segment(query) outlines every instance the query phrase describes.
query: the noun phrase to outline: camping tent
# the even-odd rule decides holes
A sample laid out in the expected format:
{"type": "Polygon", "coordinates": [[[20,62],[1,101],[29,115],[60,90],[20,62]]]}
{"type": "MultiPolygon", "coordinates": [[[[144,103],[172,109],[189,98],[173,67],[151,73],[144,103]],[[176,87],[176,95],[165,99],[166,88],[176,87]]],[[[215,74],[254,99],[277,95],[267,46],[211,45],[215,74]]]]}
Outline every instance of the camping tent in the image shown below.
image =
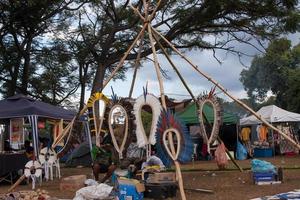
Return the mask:
{"type": "MultiPolygon", "coordinates": [[[[268,105],[270,106],[265,106],[258,110],[257,113],[259,115],[267,121],[271,123],[284,122],[300,122],[300,114],[295,113],[287,111],[274,105],[268,105]]],[[[250,116],[245,118],[240,119],[240,125],[250,125],[259,124],[262,122],[253,115],[250,116]]]]}
{"type": "Polygon", "coordinates": [[[13,118],[28,117],[32,129],[33,141],[34,145],[35,155],[38,156],[38,128],[37,124],[38,120],[38,117],[42,117],[55,119],[59,119],[70,120],[74,117],[76,113],[72,111],[67,110],[60,107],[55,106],[39,101],[38,101],[26,96],[19,94],[0,101],[0,119],[8,119],[13,118]]]}
{"type": "MultiPolygon", "coordinates": [[[[186,107],[186,108],[184,111],[177,113],[177,116],[187,124],[198,124],[199,122],[198,114],[198,110],[196,105],[197,104],[193,103],[186,107]]],[[[236,124],[238,121],[238,117],[232,114],[227,112],[223,112],[222,115],[222,119],[224,124],[236,124]]],[[[210,123],[212,123],[214,119],[213,113],[213,109],[208,104],[204,104],[204,110],[203,108],[205,115],[210,123]]]]}

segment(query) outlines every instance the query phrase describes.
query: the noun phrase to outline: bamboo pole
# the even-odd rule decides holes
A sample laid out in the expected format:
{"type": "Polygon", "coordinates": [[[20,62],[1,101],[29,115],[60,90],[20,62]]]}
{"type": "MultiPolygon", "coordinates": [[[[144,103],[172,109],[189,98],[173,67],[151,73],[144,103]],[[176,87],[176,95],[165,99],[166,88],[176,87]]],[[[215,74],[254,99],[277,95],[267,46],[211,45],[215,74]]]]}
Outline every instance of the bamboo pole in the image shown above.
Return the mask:
{"type": "Polygon", "coordinates": [[[183,180],[181,172],[181,170],[179,162],[176,160],[173,162],[175,163],[177,178],[178,176],[178,182],[180,191],[181,197],[182,200],[186,200],[186,197],[184,189],[183,180]]]}
{"type": "Polygon", "coordinates": [[[148,25],[148,30],[150,42],[152,50],[154,63],[155,68],[156,72],[157,79],[158,79],[160,91],[162,103],[163,108],[166,110],[167,110],[166,102],[164,93],[164,89],[162,80],[160,75],[160,71],[159,67],[158,62],[156,51],[154,44],[154,42],[151,29],[151,25],[149,23],[148,25]]]}
{"type": "Polygon", "coordinates": [[[144,33],[143,33],[140,40],[140,43],[137,57],[135,62],[135,66],[132,80],[131,87],[129,93],[129,98],[133,97],[132,96],[133,90],[135,83],[137,72],[139,64],[140,66],[140,62],[142,47],[144,37],[144,33]]]}
{"type": "MultiPolygon", "coordinates": [[[[150,21],[152,21],[153,17],[154,18],[157,11],[161,3],[161,0],[159,0],[154,10],[151,14],[148,19],[150,21]]],[[[149,8],[150,0],[149,2],[148,6],[149,8]]]]}
{"type": "MultiPolygon", "coordinates": [[[[172,61],[169,56],[165,49],[159,41],[156,35],[154,34],[153,34],[157,44],[161,47],[160,48],[163,52],[169,62],[175,71],[178,76],[189,93],[196,104],[196,99],[192,92],[188,86],[178,70],[178,69],[172,61]]],[[[229,156],[231,160],[240,171],[242,172],[243,170],[235,161],[233,157],[231,155],[227,149],[226,148],[226,152],[228,156],[229,156]]],[[[202,113],[206,121],[208,122],[208,120],[204,112],[202,113]]],[[[218,136],[218,140],[223,141],[219,138],[218,136]]],[[[209,125],[211,126],[210,122],[209,125]]]]}
{"type": "Polygon", "coordinates": [[[142,16],[142,15],[138,10],[138,9],[134,7],[131,5],[130,4],[131,10],[132,8],[134,12],[143,20],[145,24],[149,22],[145,20],[147,19],[146,18],[142,16]]]}
{"type": "Polygon", "coordinates": [[[7,190],[7,193],[9,193],[15,189],[26,177],[24,174],[7,190]]]}
{"type": "Polygon", "coordinates": [[[148,25],[149,24],[145,23],[142,28],[142,29],[137,36],[131,45],[125,53],[123,57],[121,59],[117,66],[111,74],[109,78],[107,78],[103,84],[102,91],[105,87],[118,71],[122,66],[123,65],[125,60],[134,46],[140,38],[144,32],[148,25]]]}
{"type": "Polygon", "coordinates": [[[146,0],[143,0],[144,11],[145,17],[146,22],[148,18],[148,5],[150,4],[147,4],[146,0]]]}
{"type": "Polygon", "coordinates": [[[300,149],[300,145],[298,144],[288,136],[280,130],[275,127],[264,119],[248,106],[241,101],[237,99],[227,92],[227,90],[216,81],[206,74],[200,70],[199,71],[199,67],[195,65],[185,56],[178,50],[174,46],[174,45],[169,42],[165,37],[152,27],[151,27],[153,32],[162,38],[171,48],[187,62],[200,74],[206,78],[207,80],[211,82],[217,87],[225,94],[229,97],[247,110],[251,113],[258,119],[260,120],[266,125],[270,128],[276,131],[292,144],[299,149],[300,149]]]}
{"type": "Polygon", "coordinates": [[[160,48],[163,52],[163,53],[166,57],[168,61],[180,79],[182,83],[194,101],[195,103],[196,101],[196,99],[192,92],[188,86],[184,79],[180,73],[178,69],[172,61],[170,57],[165,49],[159,41],[156,35],[157,34],[153,34],[155,40],[157,44],[158,44],[160,48]]]}
{"type": "Polygon", "coordinates": [[[53,143],[52,146],[53,150],[58,144],[59,143],[60,143],[62,139],[66,136],[69,131],[70,133],[70,130],[72,127],[76,118],[76,115],[72,120],[67,126],[68,127],[66,127],[62,130],[60,134],[53,143]]]}
{"type": "MultiPolygon", "coordinates": [[[[225,149],[226,153],[234,164],[240,171],[241,172],[243,172],[243,168],[238,165],[238,164],[234,159],[226,147],[225,149]]],[[[222,143],[223,142],[219,136],[218,135],[217,139],[219,143],[222,143]]]]}
{"type": "MultiPolygon", "coordinates": [[[[159,0],[157,6],[151,15],[149,19],[145,10],[145,16],[147,20],[146,22],[145,19],[138,11],[139,10],[135,10],[136,12],[141,18],[148,26],[148,32],[151,46],[153,55],[155,70],[156,68],[156,72],[159,83],[161,96],[162,101],[162,105],[165,110],[167,110],[166,102],[165,101],[164,90],[160,75],[160,73],[157,59],[156,50],[154,45],[151,27],[150,23],[148,24],[153,18],[161,2],[161,0],[159,0]]],[[[179,188],[180,188],[181,198],[184,200],[186,200],[186,198],[183,185],[183,180],[182,178],[180,166],[177,160],[174,160],[174,163],[176,168],[176,172],[178,180],[179,188]]],[[[172,135],[171,133],[168,133],[168,139],[170,146],[172,152],[175,152],[175,148],[172,135]]],[[[169,147],[165,145],[165,149],[169,147]]],[[[143,1],[144,3],[145,5],[145,1],[143,1]]],[[[171,156],[174,157],[175,155],[171,156]]]]}
{"type": "MultiPolygon", "coordinates": [[[[105,87],[113,77],[116,73],[122,66],[125,60],[136,43],[139,39],[144,33],[145,29],[147,28],[147,24],[145,23],[142,28],[138,35],[135,39],[131,45],[125,53],[123,57],[121,59],[114,71],[112,73],[110,77],[106,80],[105,81],[103,84],[103,86],[102,91],[105,87]]],[[[83,115],[84,113],[88,108],[88,107],[86,104],[82,109],[79,114],[79,116],[83,115]]]]}

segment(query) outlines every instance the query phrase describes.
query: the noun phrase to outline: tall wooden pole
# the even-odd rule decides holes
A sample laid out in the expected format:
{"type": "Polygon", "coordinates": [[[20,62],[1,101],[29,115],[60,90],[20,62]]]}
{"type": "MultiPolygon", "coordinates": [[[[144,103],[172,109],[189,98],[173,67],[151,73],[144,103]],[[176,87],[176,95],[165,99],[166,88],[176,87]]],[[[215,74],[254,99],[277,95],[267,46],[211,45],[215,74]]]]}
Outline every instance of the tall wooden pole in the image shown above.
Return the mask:
{"type": "Polygon", "coordinates": [[[138,68],[140,64],[141,53],[142,49],[144,34],[145,33],[143,33],[140,40],[139,48],[137,57],[135,61],[135,65],[134,70],[132,81],[129,93],[129,98],[133,97],[132,96],[133,90],[135,83],[137,72],[138,68]]]}
{"type": "Polygon", "coordinates": [[[160,91],[161,97],[162,105],[165,110],[167,110],[167,107],[165,97],[163,84],[160,73],[156,51],[154,44],[152,33],[151,26],[152,25],[148,24],[148,32],[151,46],[152,50],[153,57],[155,69],[156,70],[156,74],[159,84],[160,91]]]}
{"type": "Polygon", "coordinates": [[[260,120],[266,125],[270,128],[276,131],[292,144],[299,149],[300,149],[300,145],[298,144],[288,136],[280,130],[279,129],[275,127],[259,115],[253,110],[248,106],[241,101],[237,99],[227,92],[227,90],[216,81],[212,78],[200,70],[198,66],[195,65],[185,56],[176,48],[175,49],[174,45],[169,42],[165,37],[152,27],[151,27],[153,32],[162,38],[171,48],[187,62],[200,74],[206,78],[207,78],[207,80],[211,82],[217,87],[225,94],[240,105],[253,114],[256,118],[260,120]]]}
{"type": "Polygon", "coordinates": [[[103,84],[103,86],[102,91],[109,82],[115,75],[118,71],[123,65],[125,60],[134,46],[140,38],[144,33],[145,29],[146,29],[148,25],[147,23],[143,25],[142,29],[137,36],[131,45],[125,53],[124,55],[121,59],[117,66],[111,74],[109,78],[107,78],[103,84]]]}
{"type": "MultiPolygon", "coordinates": [[[[165,49],[162,45],[157,37],[157,35],[153,34],[157,44],[158,44],[171,65],[178,76],[189,93],[196,104],[197,105],[196,101],[197,101],[195,97],[192,92],[183,78],[175,65],[172,61],[170,57],[165,49]]],[[[242,172],[244,170],[237,164],[234,159],[231,155],[227,149],[226,148],[226,152],[229,157],[236,167],[242,172]]],[[[202,114],[206,121],[209,125],[211,128],[211,125],[208,120],[205,113],[203,112],[202,114]]],[[[222,142],[221,138],[218,137],[218,141],[221,143],[222,142]]]]}
{"type": "Polygon", "coordinates": [[[196,99],[192,92],[188,86],[184,79],[180,73],[178,69],[172,61],[170,57],[165,49],[162,45],[159,40],[155,34],[153,34],[154,38],[156,42],[159,46],[160,48],[163,52],[163,53],[172,67],[180,79],[182,83],[194,101],[196,103],[197,100],[196,99]]]}

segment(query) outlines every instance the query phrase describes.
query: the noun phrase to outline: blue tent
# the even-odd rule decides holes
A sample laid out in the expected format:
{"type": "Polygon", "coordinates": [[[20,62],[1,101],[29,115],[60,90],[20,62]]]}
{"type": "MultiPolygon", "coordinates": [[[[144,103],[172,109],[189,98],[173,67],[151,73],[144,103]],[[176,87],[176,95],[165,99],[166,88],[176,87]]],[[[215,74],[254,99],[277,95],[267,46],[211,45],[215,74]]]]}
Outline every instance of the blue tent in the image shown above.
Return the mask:
{"type": "Polygon", "coordinates": [[[15,118],[28,117],[32,129],[33,141],[34,145],[35,155],[38,156],[38,126],[37,128],[38,117],[57,119],[71,120],[76,114],[76,112],[67,110],[60,107],[45,103],[31,98],[20,94],[16,95],[0,101],[0,119],[8,119],[15,118]]]}

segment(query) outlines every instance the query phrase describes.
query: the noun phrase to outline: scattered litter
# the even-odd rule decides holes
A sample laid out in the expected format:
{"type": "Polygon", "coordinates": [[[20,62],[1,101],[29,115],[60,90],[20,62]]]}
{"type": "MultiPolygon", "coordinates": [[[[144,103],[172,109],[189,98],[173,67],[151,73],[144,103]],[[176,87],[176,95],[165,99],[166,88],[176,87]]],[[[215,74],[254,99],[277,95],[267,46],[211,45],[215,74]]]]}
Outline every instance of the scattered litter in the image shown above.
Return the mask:
{"type": "Polygon", "coordinates": [[[95,185],[89,186],[79,189],[76,193],[76,195],[73,200],[83,200],[100,199],[107,199],[112,191],[113,187],[110,186],[102,183],[98,185],[95,185]]]}
{"type": "Polygon", "coordinates": [[[6,200],[48,200],[53,199],[49,196],[48,191],[44,190],[41,190],[39,189],[35,191],[30,190],[26,190],[17,192],[13,192],[5,195],[4,198],[6,200]]]}
{"type": "Polygon", "coordinates": [[[98,182],[92,179],[89,179],[85,180],[84,184],[87,186],[99,185],[98,184],[98,182]]]}

